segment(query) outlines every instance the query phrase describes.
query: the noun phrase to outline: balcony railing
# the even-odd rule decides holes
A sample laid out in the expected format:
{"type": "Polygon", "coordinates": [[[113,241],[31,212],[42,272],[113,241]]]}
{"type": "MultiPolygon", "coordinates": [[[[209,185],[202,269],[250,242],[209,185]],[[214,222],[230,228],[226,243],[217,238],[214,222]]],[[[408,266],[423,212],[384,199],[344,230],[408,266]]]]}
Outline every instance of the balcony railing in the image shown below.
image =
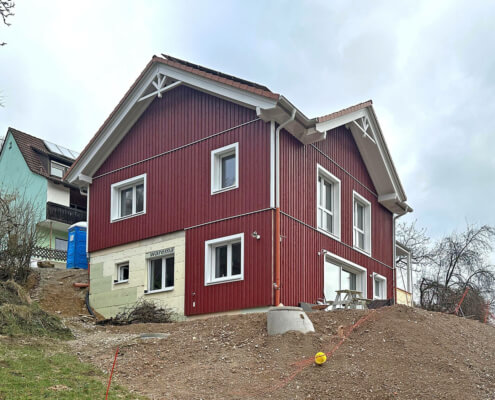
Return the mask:
{"type": "Polygon", "coordinates": [[[47,202],[46,217],[47,219],[71,225],[78,222],[86,221],[86,211],[68,207],[51,202],[47,202]]]}

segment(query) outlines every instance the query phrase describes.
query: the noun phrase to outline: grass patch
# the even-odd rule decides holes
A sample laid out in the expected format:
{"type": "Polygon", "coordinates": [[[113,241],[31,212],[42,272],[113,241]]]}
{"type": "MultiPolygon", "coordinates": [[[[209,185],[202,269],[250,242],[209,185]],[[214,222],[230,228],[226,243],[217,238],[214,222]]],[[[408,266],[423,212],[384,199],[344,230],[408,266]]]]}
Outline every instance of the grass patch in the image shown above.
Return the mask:
{"type": "MultiPolygon", "coordinates": [[[[90,365],[82,363],[74,356],[63,352],[64,344],[56,341],[48,343],[38,340],[34,340],[29,343],[17,341],[10,339],[0,339],[0,400],[36,399],[72,399],[83,400],[104,399],[106,391],[106,376],[90,365]]],[[[130,393],[124,389],[112,383],[109,398],[115,400],[119,399],[126,400],[143,399],[143,397],[130,393]]]]}
{"type": "Polygon", "coordinates": [[[68,339],[73,338],[71,331],[62,324],[61,320],[57,317],[47,313],[41,309],[37,303],[29,305],[6,304],[0,305],[0,334],[12,336],[26,335],[39,336],[45,336],[63,339],[68,339]]]}

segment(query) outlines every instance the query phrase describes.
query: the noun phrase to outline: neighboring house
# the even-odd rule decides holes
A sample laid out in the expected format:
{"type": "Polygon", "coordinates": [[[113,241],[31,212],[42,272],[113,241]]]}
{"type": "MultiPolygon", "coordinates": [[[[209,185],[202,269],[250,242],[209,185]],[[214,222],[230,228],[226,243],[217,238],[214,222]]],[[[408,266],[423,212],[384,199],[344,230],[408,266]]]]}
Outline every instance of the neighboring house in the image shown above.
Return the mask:
{"type": "Polygon", "coordinates": [[[107,317],[140,298],[155,299],[187,316],[199,314],[261,308],[276,304],[296,305],[300,302],[314,302],[319,298],[333,299],[337,289],[357,289],[367,298],[393,298],[395,293],[394,270],[394,216],[411,211],[370,101],[319,118],[308,118],[284,97],[263,86],[165,55],[153,58],[78,158],[65,177],[71,183],[87,188],[89,197],[90,302],[93,307],[107,317]]]}
{"type": "Polygon", "coordinates": [[[38,211],[38,227],[41,239],[40,247],[35,251],[35,260],[46,260],[64,262],[67,246],[67,228],[73,223],[86,220],[86,197],[80,193],[80,189],[63,181],[63,176],[78,154],[62,147],[9,127],[0,151],[0,187],[2,191],[11,193],[15,192],[26,200],[31,202],[38,211]]]}
{"type": "Polygon", "coordinates": [[[401,261],[396,267],[396,302],[399,304],[404,304],[409,306],[413,306],[413,281],[411,259],[411,250],[400,242],[396,242],[396,259],[400,259],[401,261]]]}

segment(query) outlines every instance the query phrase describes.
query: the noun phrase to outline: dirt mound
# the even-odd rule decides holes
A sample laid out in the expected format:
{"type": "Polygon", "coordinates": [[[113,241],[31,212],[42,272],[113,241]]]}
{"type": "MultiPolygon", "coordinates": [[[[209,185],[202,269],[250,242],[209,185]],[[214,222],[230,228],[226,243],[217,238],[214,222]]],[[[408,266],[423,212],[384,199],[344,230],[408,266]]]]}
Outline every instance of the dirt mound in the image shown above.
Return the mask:
{"type": "Polygon", "coordinates": [[[371,311],[349,311],[317,312],[309,314],[317,333],[306,335],[290,332],[282,336],[269,337],[266,331],[266,314],[252,314],[220,317],[167,324],[139,324],[127,326],[87,327],[86,331],[80,331],[73,346],[83,360],[90,361],[107,372],[111,366],[116,346],[121,346],[115,376],[119,383],[153,398],[182,399],[214,398],[285,399],[289,398],[388,399],[495,399],[495,328],[481,323],[452,316],[398,306],[371,311]],[[319,368],[312,361],[317,351],[325,351],[329,356],[328,361],[319,368]],[[157,332],[170,334],[162,339],[140,339],[140,333],[157,332]],[[358,325],[343,343],[337,333],[341,325],[347,334],[358,321],[358,325]]]}
{"type": "Polygon", "coordinates": [[[11,280],[6,282],[0,282],[0,334],[11,335],[26,335],[47,336],[61,338],[73,338],[70,330],[66,328],[58,318],[47,313],[39,308],[38,304],[32,303],[30,298],[22,287],[11,280]]]}
{"type": "Polygon", "coordinates": [[[88,274],[87,270],[71,269],[39,269],[40,280],[38,284],[31,292],[31,297],[35,300],[39,301],[41,308],[46,311],[52,313],[65,317],[71,317],[81,315],[88,315],[85,303],[85,296],[88,289],[74,288],[72,283],[88,283],[88,274]]]}
{"type": "Polygon", "coordinates": [[[31,301],[29,297],[22,287],[13,281],[5,281],[7,282],[0,281],[0,305],[7,304],[14,304],[16,305],[29,304],[31,301]]]}

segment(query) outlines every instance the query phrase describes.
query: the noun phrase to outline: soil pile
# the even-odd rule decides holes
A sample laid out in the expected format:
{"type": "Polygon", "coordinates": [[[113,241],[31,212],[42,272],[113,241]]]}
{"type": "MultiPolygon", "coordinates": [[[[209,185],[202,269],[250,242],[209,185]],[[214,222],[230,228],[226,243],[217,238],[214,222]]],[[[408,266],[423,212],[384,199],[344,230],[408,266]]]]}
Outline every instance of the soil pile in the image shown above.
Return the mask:
{"type": "Polygon", "coordinates": [[[30,293],[33,300],[39,301],[41,308],[47,312],[59,315],[63,317],[75,317],[81,315],[89,315],[85,303],[85,298],[87,289],[75,288],[72,283],[88,283],[88,271],[77,269],[61,269],[51,268],[49,269],[38,269],[37,272],[40,276],[39,282],[36,286],[30,293]]]}
{"type": "Polygon", "coordinates": [[[116,346],[121,346],[115,373],[116,382],[140,393],[156,399],[226,399],[237,398],[260,399],[273,398],[278,399],[327,398],[352,399],[495,399],[495,329],[491,326],[453,316],[398,306],[370,311],[357,310],[309,313],[317,333],[305,335],[291,332],[281,336],[268,336],[266,330],[266,314],[253,314],[217,317],[165,324],[142,324],[98,327],[81,323],[76,333],[78,339],[71,344],[82,360],[91,362],[107,372],[111,367],[116,346]],[[320,368],[311,361],[318,351],[325,351],[329,356],[328,361],[320,368]],[[167,334],[162,338],[140,338],[144,332],[157,332],[167,334]],[[338,334],[339,330],[350,336],[342,343],[338,334]],[[351,332],[352,326],[360,321],[359,325],[351,332]]]}

